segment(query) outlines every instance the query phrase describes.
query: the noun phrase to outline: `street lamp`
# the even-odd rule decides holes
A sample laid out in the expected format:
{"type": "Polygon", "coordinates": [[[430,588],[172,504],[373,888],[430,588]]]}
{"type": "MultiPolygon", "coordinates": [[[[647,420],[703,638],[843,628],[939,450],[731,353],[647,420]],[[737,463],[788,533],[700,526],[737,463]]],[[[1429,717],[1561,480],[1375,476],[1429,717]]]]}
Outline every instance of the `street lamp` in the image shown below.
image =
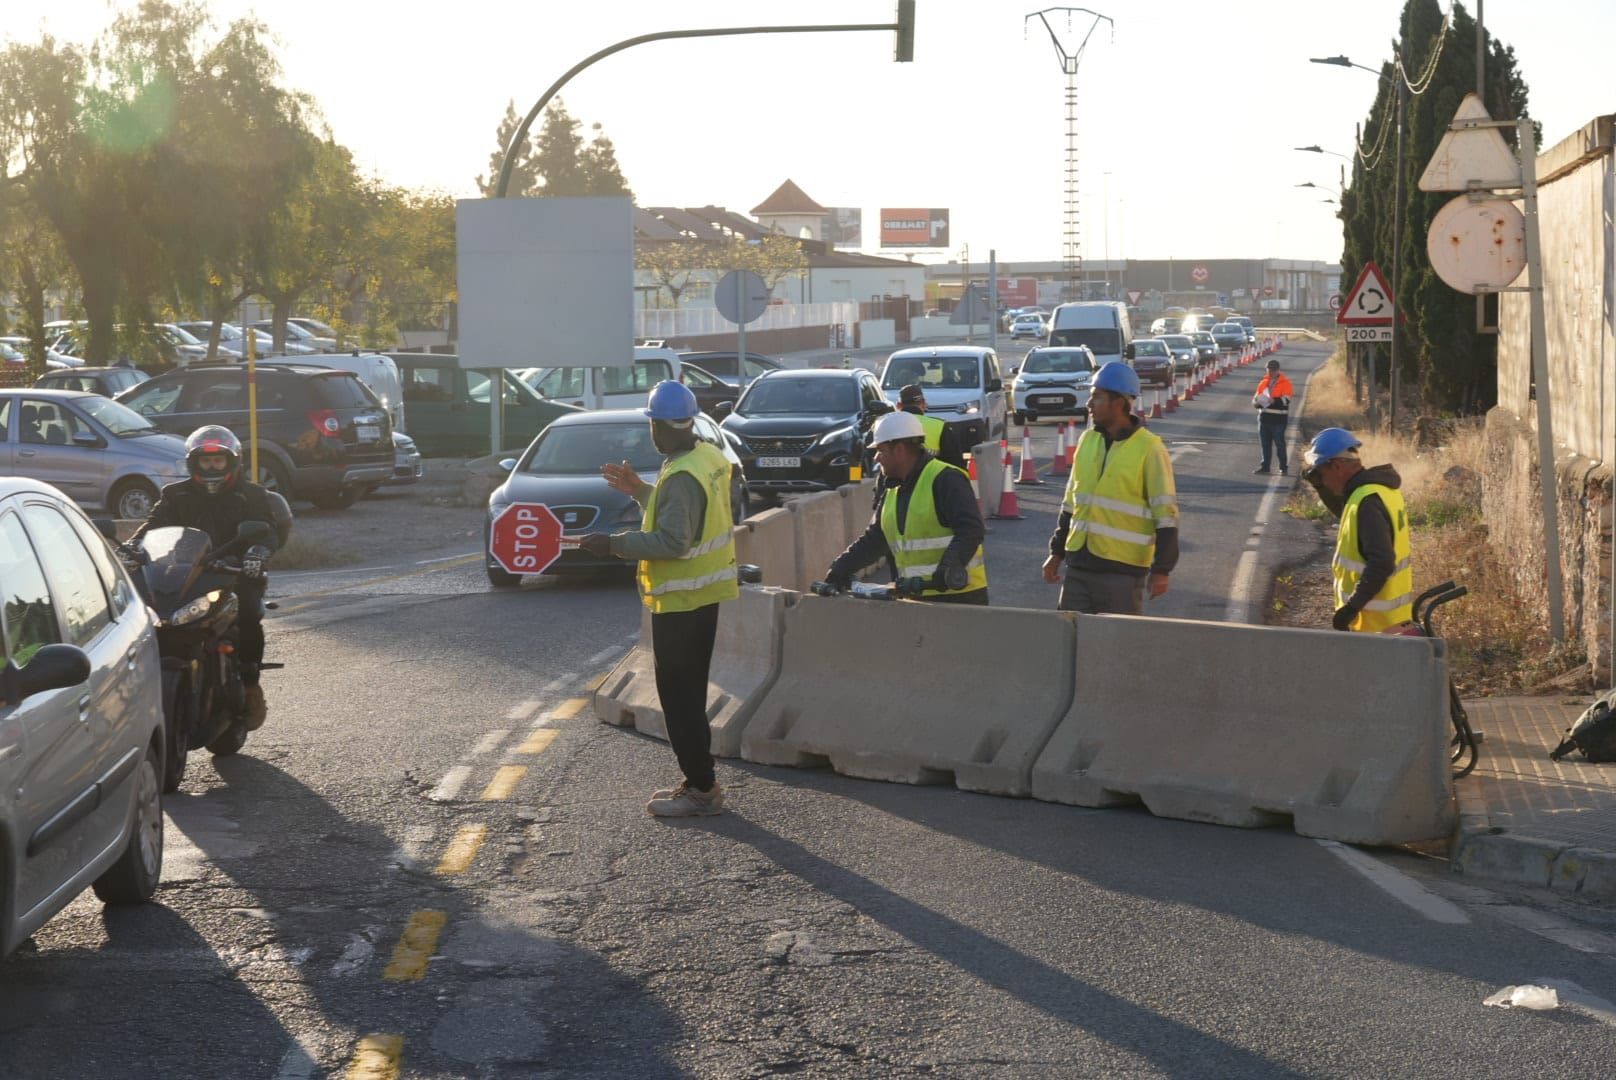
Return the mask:
{"type": "Polygon", "coordinates": [[[1311,152],[1323,154],[1330,154],[1347,160],[1351,160],[1350,155],[1343,154],[1333,151],[1326,150],[1315,144],[1316,145],[1295,147],[1295,150],[1303,152],[1311,152]]]}
{"type": "MultiPolygon", "coordinates": [[[[1398,400],[1399,368],[1399,344],[1397,296],[1399,288],[1404,175],[1403,154],[1403,132],[1407,85],[1400,73],[1395,80],[1381,71],[1354,63],[1343,54],[1334,57],[1310,58],[1311,63],[1353,68],[1372,73],[1383,80],[1393,84],[1396,95],[1396,143],[1393,236],[1393,250],[1389,285],[1394,299],[1390,343],[1390,392],[1389,425],[1395,429],[1398,400]]],[[[1297,149],[1309,151],[1326,152],[1315,146],[1297,149]]]]}

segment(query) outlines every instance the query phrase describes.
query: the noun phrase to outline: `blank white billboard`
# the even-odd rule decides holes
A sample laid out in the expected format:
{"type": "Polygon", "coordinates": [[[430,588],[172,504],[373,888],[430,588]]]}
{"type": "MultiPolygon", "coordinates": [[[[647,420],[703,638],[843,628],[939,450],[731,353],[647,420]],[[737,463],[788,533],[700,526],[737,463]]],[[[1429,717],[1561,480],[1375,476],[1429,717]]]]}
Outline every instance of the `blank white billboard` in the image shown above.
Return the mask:
{"type": "Polygon", "coordinates": [[[465,369],[547,366],[627,367],[633,364],[634,255],[631,200],[622,196],[459,200],[457,204],[457,264],[459,299],[459,364],[465,369]]]}

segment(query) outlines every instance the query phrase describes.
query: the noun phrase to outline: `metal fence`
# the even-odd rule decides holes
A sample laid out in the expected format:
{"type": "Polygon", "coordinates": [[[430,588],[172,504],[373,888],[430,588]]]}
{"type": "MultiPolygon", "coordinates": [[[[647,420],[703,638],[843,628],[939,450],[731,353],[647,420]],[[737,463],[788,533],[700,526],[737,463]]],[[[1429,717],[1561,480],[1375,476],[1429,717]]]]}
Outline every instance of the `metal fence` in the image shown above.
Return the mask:
{"type": "MultiPolygon", "coordinates": [[[[682,308],[678,309],[644,309],[635,311],[635,335],[637,339],[666,339],[733,333],[736,325],[724,318],[716,308],[682,308]]],[[[747,331],[782,330],[816,326],[843,325],[849,338],[859,317],[859,305],[855,300],[801,305],[781,304],[768,306],[760,317],[747,325],[747,331]]]]}

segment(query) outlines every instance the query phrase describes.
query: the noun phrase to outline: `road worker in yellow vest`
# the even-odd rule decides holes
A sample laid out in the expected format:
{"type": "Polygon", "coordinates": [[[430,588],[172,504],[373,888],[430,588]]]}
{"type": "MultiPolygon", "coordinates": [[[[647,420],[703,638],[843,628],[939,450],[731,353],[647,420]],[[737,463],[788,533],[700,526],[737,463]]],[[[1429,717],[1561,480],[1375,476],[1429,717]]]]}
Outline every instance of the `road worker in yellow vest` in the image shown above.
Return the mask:
{"type": "Polygon", "coordinates": [[[1146,591],[1152,599],[1165,594],[1179,555],[1178,532],[1179,514],[1171,459],[1161,439],[1143,425],[1133,409],[1141,387],[1137,373],[1124,362],[1114,361],[1103,365],[1093,377],[1089,407],[1093,425],[1083,433],[1076,445],[1064,502],[1043,568],[1045,582],[1056,584],[1065,569],[1058,609],[1086,613],[1141,614],[1146,591]]]}
{"type": "Polygon", "coordinates": [[[631,496],[643,508],[642,529],[614,534],[595,533],[581,537],[580,545],[593,555],[638,560],[637,582],[644,603],[650,611],[656,684],[669,738],[685,780],[675,787],[654,793],[646,810],[657,817],[705,816],[722,812],[723,792],[716,778],[707,708],[709,676],[721,602],[739,596],[731,519],[731,465],[720,450],[697,438],[693,422],[700,409],[690,389],[670,379],[653,387],[646,410],[654,446],[666,457],[654,485],[644,482],[628,461],[602,466],[602,473],[613,488],[631,496]]]}
{"type": "Polygon", "coordinates": [[[1410,554],[1410,534],[1399,474],[1391,464],[1363,467],[1360,457],[1361,442],[1343,428],[1328,428],[1320,431],[1304,454],[1305,478],[1320,494],[1321,501],[1340,521],[1332,567],[1336,608],[1331,623],[1336,630],[1379,632],[1400,628],[1412,620],[1413,579],[1410,554]]]}
{"type": "Polygon", "coordinates": [[[845,590],[859,571],[886,557],[894,563],[899,581],[919,581],[918,599],[940,603],[988,605],[987,579],[982,544],[986,531],[967,473],[933,456],[925,447],[925,430],[916,415],[902,410],[881,416],[872,429],[872,440],[887,488],[865,533],[834,561],[825,576],[826,583],[845,590]]]}
{"type": "Polygon", "coordinates": [[[921,384],[913,383],[901,387],[899,394],[899,409],[918,417],[925,431],[925,449],[945,463],[962,469],[966,467],[963,451],[959,444],[959,436],[945,421],[928,415],[928,405],[921,384]]]}

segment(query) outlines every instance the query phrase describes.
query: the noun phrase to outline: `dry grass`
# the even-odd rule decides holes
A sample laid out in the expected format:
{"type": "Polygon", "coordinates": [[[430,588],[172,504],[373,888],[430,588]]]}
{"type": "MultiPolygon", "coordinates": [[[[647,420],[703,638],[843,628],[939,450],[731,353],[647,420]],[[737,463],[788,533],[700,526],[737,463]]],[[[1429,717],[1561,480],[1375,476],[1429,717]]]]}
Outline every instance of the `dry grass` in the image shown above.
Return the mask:
{"type": "Polygon", "coordinates": [[[345,565],[356,560],[352,552],[334,548],[317,540],[300,538],[295,530],[288,543],[276,552],[269,566],[270,570],[300,570],[323,569],[345,565]]]}

